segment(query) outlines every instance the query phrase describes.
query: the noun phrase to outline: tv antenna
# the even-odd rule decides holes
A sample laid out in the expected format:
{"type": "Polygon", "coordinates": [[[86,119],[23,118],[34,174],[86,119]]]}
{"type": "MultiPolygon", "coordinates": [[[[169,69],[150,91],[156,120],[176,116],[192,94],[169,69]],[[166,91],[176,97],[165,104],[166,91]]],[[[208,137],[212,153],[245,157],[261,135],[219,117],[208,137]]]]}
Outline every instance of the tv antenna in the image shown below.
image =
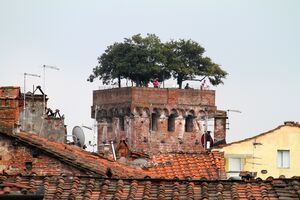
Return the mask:
{"type": "Polygon", "coordinates": [[[23,93],[24,97],[23,97],[24,99],[24,101],[23,112],[24,110],[23,115],[23,129],[25,129],[25,125],[26,111],[26,76],[36,77],[40,78],[40,75],[28,73],[24,73],[24,89],[23,87],[24,91],[24,95],[23,93]]]}
{"type": "Polygon", "coordinates": [[[42,66],[43,68],[43,88],[44,92],[43,97],[43,114],[44,116],[46,107],[45,98],[46,90],[45,81],[46,81],[45,78],[45,73],[46,69],[45,71],[46,68],[55,70],[59,70],[59,68],[55,66],[44,65],[42,66]]]}
{"type": "MultiPolygon", "coordinates": [[[[225,112],[228,114],[227,117],[229,114],[230,112],[239,113],[241,114],[242,112],[239,110],[231,109],[229,109],[225,112]]],[[[226,124],[227,124],[227,125],[226,129],[229,130],[230,129],[229,124],[230,126],[229,120],[229,116],[226,124]]]]}
{"type": "Polygon", "coordinates": [[[88,145],[92,147],[93,148],[93,152],[95,152],[95,146],[97,145],[95,141],[96,140],[95,137],[95,128],[88,126],[83,125],[80,127],[85,128],[89,130],[93,131],[93,141],[88,141],[88,145]]]}

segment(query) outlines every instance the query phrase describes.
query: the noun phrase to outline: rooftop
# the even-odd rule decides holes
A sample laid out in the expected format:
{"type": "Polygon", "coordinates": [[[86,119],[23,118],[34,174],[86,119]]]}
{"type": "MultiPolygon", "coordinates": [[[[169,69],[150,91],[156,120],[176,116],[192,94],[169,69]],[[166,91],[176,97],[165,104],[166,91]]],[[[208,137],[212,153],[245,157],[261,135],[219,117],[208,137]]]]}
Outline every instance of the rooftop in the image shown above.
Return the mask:
{"type": "Polygon", "coordinates": [[[207,152],[188,154],[190,153],[178,154],[167,154],[155,155],[145,166],[145,168],[148,172],[149,176],[154,177],[160,178],[173,179],[205,179],[209,180],[222,179],[226,179],[225,168],[225,162],[223,153],[213,151],[215,152],[207,152]]]}
{"type": "Polygon", "coordinates": [[[300,124],[297,122],[291,121],[288,121],[284,122],[284,124],[277,127],[273,129],[262,133],[251,137],[247,138],[237,141],[236,141],[218,146],[221,148],[226,146],[230,146],[231,145],[236,144],[247,141],[252,140],[259,137],[269,134],[284,127],[295,127],[300,128],[300,124]]]}
{"type": "Polygon", "coordinates": [[[153,199],[216,199],[226,200],[235,199],[262,199],[266,200],[289,199],[300,199],[300,179],[271,179],[263,181],[258,179],[249,181],[239,180],[222,180],[208,181],[204,180],[188,181],[157,179],[112,179],[93,177],[75,177],[53,176],[0,176],[0,193],[2,197],[9,197],[9,195],[17,197],[39,197],[39,199],[60,199],[64,200],[83,199],[114,199],[118,200],[125,199],[153,199]]]}
{"type": "Polygon", "coordinates": [[[99,175],[103,177],[107,177],[107,171],[112,174],[108,176],[117,177],[121,177],[125,178],[134,177],[138,177],[142,178],[148,175],[141,169],[138,169],[110,160],[104,158],[99,155],[94,153],[88,152],[76,146],[72,145],[65,144],[60,142],[52,141],[38,135],[25,132],[14,133],[10,133],[6,131],[0,129],[0,133],[10,137],[14,138],[18,141],[25,143],[33,147],[37,148],[66,163],[79,169],[90,172],[93,174],[99,175]]]}

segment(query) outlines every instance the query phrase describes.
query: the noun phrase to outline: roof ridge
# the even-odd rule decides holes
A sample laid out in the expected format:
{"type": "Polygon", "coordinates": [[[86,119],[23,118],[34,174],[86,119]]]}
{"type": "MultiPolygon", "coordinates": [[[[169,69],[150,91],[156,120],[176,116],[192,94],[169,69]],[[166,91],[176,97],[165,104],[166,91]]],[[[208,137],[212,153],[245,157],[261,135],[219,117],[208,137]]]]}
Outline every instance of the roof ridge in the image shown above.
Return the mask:
{"type": "Polygon", "coordinates": [[[287,127],[296,127],[300,128],[300,124],[282,124],[284,125],[279,125],[279,126],[273,129],[269,130],[265,132],[263,132],[257,135],[250,137],[240,140],[225,144],[221,145],[220,145],[217,147],[213,149],[220,149],[227,146],[238,143],[248,141],[256,138],[273,132],[280,129],[280,128],[287,127]]]}

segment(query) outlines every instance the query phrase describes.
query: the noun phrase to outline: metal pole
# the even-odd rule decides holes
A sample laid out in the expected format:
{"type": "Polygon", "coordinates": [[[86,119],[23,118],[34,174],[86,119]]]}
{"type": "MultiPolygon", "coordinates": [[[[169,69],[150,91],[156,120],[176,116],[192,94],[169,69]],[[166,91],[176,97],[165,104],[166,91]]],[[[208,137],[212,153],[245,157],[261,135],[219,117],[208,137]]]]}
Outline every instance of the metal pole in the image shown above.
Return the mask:
{"type": "Polygon", "coordinates": [[[43,98],[43,115],[45,115],[45,91],[46,93],[45,86],[45,67],[47,66],[43,65],[43,91],[44,89],[43,98]]]}
{"type": "MultiPolygon", "coordinates": [[[[94,128],[93,143],[93,152],[95,152],[94,147],[95,149],[96,140],[95,142],[96,138],[95,139],[97,132],[98,134],[97,118],[96,120],[98,109],[98,105],[95,105],[95,115],[94,128]]],[[[98,148],[97,149],[98,151],[98,148]]]]}
{"type": "Polygon", "coordinates": [[[44,93],[43,98],[43,108],[44,106],[43,111],[43,116],[45,113],[46,103],[45,96],[46,92],[45,83],[45,68],[53,69],[58,70],[59,70],[59,68],[54,66],[43,65],[42,68],[43,66],[43,89],[44,93]]]}
{"type": "Polygon", "coordinates": [[[204,137],[204,149],[205,151],[207,149],[206,144],[207,146],[206,141],[207,128],[208,124],[208,112],[206,107],[205,110],[205,122],[204,137]]]}
{"type": "Polygon", "coordinates": [[[40,75],[27,73],[24,73],[24,92],[23,96],[24,94],[23,100],[24,98],[23,113],[23,121],[22,126],[23,124],[23,129],[25,129],[25,125],[26,113],[26,76],[40,77],[40,75]]]}
{"type": "Polygon", "coordinates": [[[24,97],[24,101],[23,104],[24,102],[23,109],[23,121],[22,126],[23,124],[23,130],[25,130],[25,118],[26,112],[25,114],[26,110],[26,107],[25,109],[26,105],[26,73],[24,73],[24,89],[23,87],[24,91],[24,94],[23,92],[24,97]]]}
{"type": "Polygon", "coordinates": [[[116,160],[116,156],[114,146],[113,141],[111,141],[111,146],[114,160],[116,160]]]}

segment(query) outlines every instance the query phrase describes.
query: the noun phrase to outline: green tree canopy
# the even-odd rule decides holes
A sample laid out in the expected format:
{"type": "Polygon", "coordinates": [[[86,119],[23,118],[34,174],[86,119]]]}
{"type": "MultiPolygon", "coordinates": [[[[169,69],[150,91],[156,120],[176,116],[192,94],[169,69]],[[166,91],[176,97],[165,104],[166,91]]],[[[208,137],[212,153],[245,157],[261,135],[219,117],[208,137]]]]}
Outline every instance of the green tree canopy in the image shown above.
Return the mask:
{"type": "Polygon", "coordinates": [[[212,62],[210,58],[202,56],[205,51],[205,49],[196,42],[191,40],[180,39],[176,41],[173,40],[165,44],[166,48],[167,65],[171,72],[173,77],[177,79],[177,83],[179,86],[179,88],[182,88],[182,82],[186,80],[192,80],[195,78],[200,76],[201,80],[208,78],[212,85],[217,85],[223,83],[223,79],[227,77],[227,72],[221,69],[219,65],[212,62]]]}
{"type": "Polygon", "coordinates": [[[132,36],[132,38],[125,38],[124,43],[116,43],[113,45],[108,47],[105,52],[98,59],[99,65],[94,68],[93,71],[88,80],[91,81],[98,77],[103,81],[103,84],[109,84],[117,78],[120,87],[120,82],[122,78],[126,78],[131,80],[136,83],[137,86],[147,86],[149,82],[153,79],[157,78],[161,81],[170,78],[170,73],[166,70],[165,63],[165,57],[163,53],[163,46],[159,38],[153,34],[149,34],[144,39],[140,34],[132,36]]]}
{"type": "Polygon", "coordinates": [[[201,45],[194,41],[181,39],[176,41],[172,40],[163,44],[155,34],[149,34],[143,38],[140,34],[132,36],[131,38],[125,38],[123,43],[115,43],[107,48],[103,54],[98,59],[98,64],[94,69],[88,80],[92,82],[97,77],[102,80],[103,84],[108,84],[118,80],[119,87],[121,87],[121,79],[125,78],[131,80],[136,83],[137,86],[147,86],[151,80],[157,78],[161,81],[171,78],[171,76],[177,80],[177,84],[182,88],[182,82],[186,80],[192,80],[199,76],[201,80],[208,78],[211,84],[215,85],[222,84],[227,75],[227,72],[221,69],[219,65],[215,63],[208,57],[204,57],[203,54],[205,50],[201,45]]]}

